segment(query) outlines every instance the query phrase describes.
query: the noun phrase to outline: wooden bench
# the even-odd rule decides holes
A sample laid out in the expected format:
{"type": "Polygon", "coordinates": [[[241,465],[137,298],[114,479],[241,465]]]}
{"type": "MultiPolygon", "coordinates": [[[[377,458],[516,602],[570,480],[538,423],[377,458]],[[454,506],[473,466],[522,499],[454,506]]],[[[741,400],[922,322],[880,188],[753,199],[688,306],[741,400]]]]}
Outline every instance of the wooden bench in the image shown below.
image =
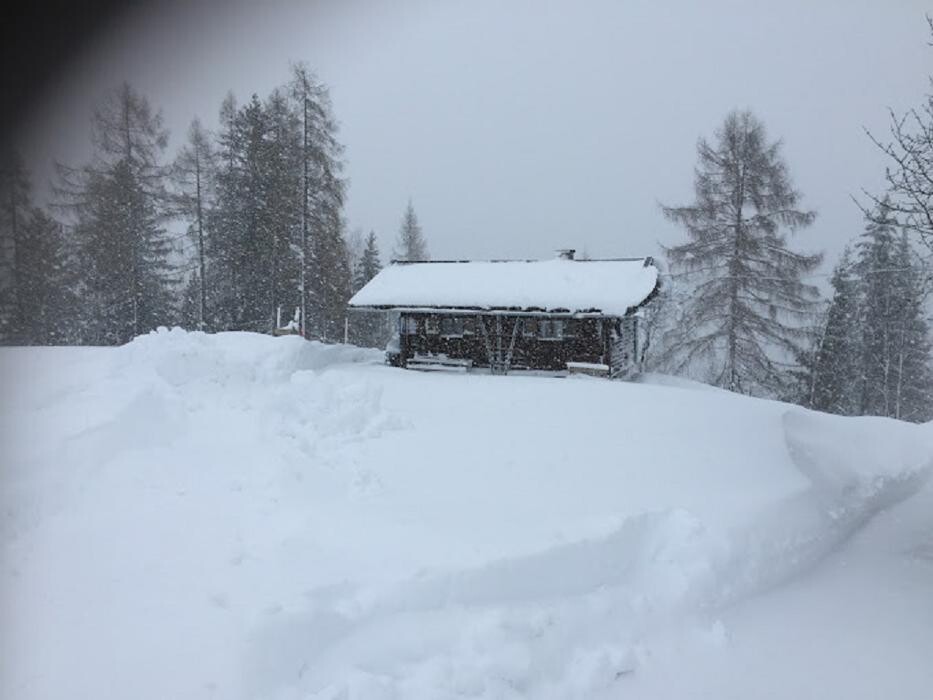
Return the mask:
{"type": "Polygon", "coordinates": [[[572,362],[566,362],[566,368],[571,375],[576,374],[583,374],[591,376],[604,377],[609,377],[609,365],[598,363],[572,362]]]}
{"type": "Polygon", "coordinates": [[[465,359],[451,358],[445,355],[438,355],[416,354],[413,358],[409,359],[406,364],[406,368],[427,371],[436,371],[467,372],[474,365],[471,359],[465,359]]]}

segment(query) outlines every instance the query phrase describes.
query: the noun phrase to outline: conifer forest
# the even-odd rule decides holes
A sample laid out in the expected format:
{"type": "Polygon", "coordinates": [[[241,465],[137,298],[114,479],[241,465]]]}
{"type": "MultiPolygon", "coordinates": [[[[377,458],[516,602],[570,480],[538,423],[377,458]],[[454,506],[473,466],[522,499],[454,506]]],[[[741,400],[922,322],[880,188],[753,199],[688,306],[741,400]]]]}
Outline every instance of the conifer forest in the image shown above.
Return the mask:
{"type": "MultiPolygon", "coordinates": [[[[398,230],[381,232],[384,253],[376,231],[349,230],[344,208],[347,187],[345,151],[328,87],[307,65],[298,63],[272,92],[239,101],[231,92],[217,108],[215,129],[194,117],[186,134],[168,134],[160,109],[129,83],[115,86],[94,113],[89,136],[93,155],[84,163],[56,163],[54,181],[42,197],[15,145],[4,146],[0,176],[0,339],[7,345],[118,345],[162,326],[213,332],[233,330],[299,334],[309,339],[382,348],[390,337],[389,323],[380,313],[347,313],[347,300],[391,260],[427,261],[429,247],[412,200],[399,202],[398,230]]],[[[930,322],[933,285],[933,94],[902,114],[891,111],[889,133],[865,133],[864,148],[882,151],[888,163],[883,191],[855,192],[850,206],[862,209],[863,229],[848,232],[850,242],[840,260],[827,260],[812,232],[820,214],[803,206],[780,135],[769,132],[766,115],[746,110],[729,110],[713,133],[699,135],[695,157],[693,202],[661,204],[657,214],[675,225],[684,237],[661,250],[662,292],[647,314],[651,341],[642,360],[646,370],[682,375],[745,394],[780,399],[843,415],[881,415],[923,422],[933,417],[930,322]]],[[[691,168],[691,154],[683,153],[684,170],[691,168]]]]}

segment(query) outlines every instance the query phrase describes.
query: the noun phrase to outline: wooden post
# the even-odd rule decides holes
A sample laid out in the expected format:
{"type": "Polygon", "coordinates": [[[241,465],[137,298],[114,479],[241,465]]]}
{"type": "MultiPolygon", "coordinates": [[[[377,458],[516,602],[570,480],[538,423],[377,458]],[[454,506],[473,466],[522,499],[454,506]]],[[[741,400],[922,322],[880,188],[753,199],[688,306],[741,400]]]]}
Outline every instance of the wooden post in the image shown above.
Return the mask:
{"type": "Polygon", "coordinates": [[[513,323],[512,333],[507,355],[505,359],[505,372],[507,373],[510,369],[514,350],[518,334],[520,333],[523,323],[522,316],[516,316],[513,323]]]}
{"type": "Polygon", "coordinates": [[[496,318],[496,372],[498,373],[502,371],[503,354],[502,349],[502,316],[497,313],[496,318]]]}

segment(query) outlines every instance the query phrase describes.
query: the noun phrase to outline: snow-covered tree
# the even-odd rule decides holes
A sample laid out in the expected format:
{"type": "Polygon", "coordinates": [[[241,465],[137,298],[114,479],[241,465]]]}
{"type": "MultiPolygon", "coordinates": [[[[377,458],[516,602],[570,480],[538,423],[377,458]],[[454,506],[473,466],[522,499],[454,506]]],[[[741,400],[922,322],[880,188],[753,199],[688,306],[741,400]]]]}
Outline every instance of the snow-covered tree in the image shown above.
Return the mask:
{"type": "Polygon", "coordinates": [[[813,221],[815,213],[799,209],[800,194],[792,187],[779,142],[768,142],[764,125],[750,112],[731,112],[711,143],[702,138],[697,145],[699,162],[695,172],[695,203],[681,207],[663,207],[667,217],[687,229],[688,242],[666,249],[672,270],[692,286],[692,293],[680,316],[677,336],[668,339],[668,349],[678,358],[676,364],[683,371],[690,367],[705,366],[714,384],[734,391],[778,396],[784,389],[785,372],[800,348],[818,297],[817,288],[802,281],[802,276],[818,266],[822,256],[798,253],[787,248],[786,233],[807,226],[813,221]]]}
{"type": "Polygon", "coordinates": [[[411,200],[409,200],[399,231],[395,249],[393,255],[395,260],[412,262],[429,260],[429,256],[426,242],[411,200]]]}

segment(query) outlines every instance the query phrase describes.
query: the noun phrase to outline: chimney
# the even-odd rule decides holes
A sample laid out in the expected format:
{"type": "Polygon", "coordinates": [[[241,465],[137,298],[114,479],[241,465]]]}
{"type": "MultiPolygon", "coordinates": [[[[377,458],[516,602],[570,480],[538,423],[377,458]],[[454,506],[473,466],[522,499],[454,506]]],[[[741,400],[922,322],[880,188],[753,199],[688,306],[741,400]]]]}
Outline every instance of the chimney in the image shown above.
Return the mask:
{"type": "Polygon", "coordinates": [[[574,260],[575,249],[559,249],[556,251],[559,259],[574,260]]]}

